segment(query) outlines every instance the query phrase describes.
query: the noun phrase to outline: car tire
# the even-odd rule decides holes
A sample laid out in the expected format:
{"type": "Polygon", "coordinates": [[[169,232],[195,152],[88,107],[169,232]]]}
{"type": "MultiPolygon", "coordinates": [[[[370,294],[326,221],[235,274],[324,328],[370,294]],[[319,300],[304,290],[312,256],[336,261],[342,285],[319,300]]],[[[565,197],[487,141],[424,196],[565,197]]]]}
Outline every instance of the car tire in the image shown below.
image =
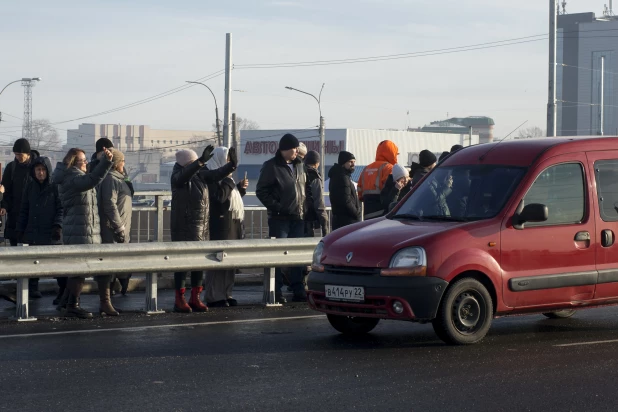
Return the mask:
{"type": "Polygon", "coordinates": [[[482,283],[472,278],[464,278],[451,285],[447,290],[442,300],[436,317],[432,322],[434,330],[439,338],[448,344],[459,345],[465,345],[477,343],[483,339],[489,330],[493,316],[493,306],[492,297],[482,283]]]}
{"type": "Polygon", "coordinates": [[[542,314],[545,316],[551,319],[564,319],[569,318],[575,314],[576,310],[574,309],[565,309],[563,310],[545,313],[542,314]]]}
{"type": "Polygon", "coordinates": [[[327,317],[332,327],[342,334],[353,336],[358,336],[366,334],[373,330],[381,320],[378,318],[352,317],[339,315],[327,314],[327,317]]]}

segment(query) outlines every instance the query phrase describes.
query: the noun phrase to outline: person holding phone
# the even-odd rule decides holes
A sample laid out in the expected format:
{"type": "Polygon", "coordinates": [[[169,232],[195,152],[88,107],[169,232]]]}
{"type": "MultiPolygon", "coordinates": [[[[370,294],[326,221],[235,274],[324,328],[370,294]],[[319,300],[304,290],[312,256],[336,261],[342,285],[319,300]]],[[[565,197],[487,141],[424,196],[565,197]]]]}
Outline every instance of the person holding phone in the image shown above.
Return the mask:
{"type": "MultiPolygon", "coordinates": [[[[249,182],[246,177],[236,184],[231,174],[218,181],[209,181],[208,186],[210,205],[210,240],[236,240],[244,238],[243,222],[244,218],[244,206],[242,198],[246,193],[249,182]]],[[[235,269],[207,271],[205,285],[205,299],[209,307],[221,307],[236,306],[237,302],[232,296],[235,278],[235,269]]],[[[206,169],[211,170],[218,170],[230,161],[229,149],[225,147],[217,147],[214,151],[211,159],[206,162],[206,169]]]]}

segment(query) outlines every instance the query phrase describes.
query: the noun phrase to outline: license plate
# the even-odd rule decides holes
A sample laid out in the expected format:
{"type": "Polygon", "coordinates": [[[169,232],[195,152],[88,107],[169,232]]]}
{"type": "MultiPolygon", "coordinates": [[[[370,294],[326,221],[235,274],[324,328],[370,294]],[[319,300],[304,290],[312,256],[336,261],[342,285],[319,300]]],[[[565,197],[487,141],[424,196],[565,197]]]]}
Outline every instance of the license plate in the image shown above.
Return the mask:
{"type": "Polygon", "coordinates": [[[365,297],[364,287],[352,286],[325,285],[325,297],[330,300],[344,301],[357,302],[363,302],[365,297]]]}

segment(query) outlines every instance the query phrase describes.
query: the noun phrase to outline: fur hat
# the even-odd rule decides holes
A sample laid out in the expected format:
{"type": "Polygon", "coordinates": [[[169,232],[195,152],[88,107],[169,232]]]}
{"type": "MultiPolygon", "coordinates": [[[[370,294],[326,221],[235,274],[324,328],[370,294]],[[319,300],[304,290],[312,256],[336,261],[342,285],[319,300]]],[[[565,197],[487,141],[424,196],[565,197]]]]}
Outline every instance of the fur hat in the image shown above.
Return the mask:
{"type": "Polygon", "coordinates": [[[177,152],[176,153],[176,162],[182,166],[182,168],[198,159],[198,156],[195,151],[194,151],[190,149],[184,149],[177,152]]]}
{"type": "Polygon", "coordinates": [[[125,160],[124,154],[120,151],[116,149],[112,148],[111,151],[113,156],[112,159],[113,166],[115,167],[121,162],[125,160]]]}
{"type": "Polygon", "coordinates": [[[298,155],[304,158],[307,154],[307,149],[306,145],[302,142],[299,142],[298,151],[298,155]]]}

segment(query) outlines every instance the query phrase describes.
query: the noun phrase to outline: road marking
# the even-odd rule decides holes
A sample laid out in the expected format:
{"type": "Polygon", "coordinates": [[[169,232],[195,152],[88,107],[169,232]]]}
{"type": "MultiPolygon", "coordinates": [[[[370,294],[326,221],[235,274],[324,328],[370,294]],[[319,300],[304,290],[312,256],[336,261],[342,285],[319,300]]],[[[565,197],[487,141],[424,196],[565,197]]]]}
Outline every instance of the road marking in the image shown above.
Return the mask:
{"type": "Polygon", "coordinates": [[[618,339],[615,339],[611,340],[598,341],[582,342],[565,344],[553,345],[556,347],[566,347],[575,346],[592,345],[610,343],[617,343],[618,339]]]}
{"type": "Polygon", "coordinates": [[[210,322],[202,322],[178,324],[155,325],[147,326],[99,329],[78,330],[55,332],[49,332],[22,334],[6,335],[0,335],[0,339],[17,338],[43,336],[65,335],[72,334],[84,334],[117,331],[142,331],[154,329],[177,328],[182,327],[203,326],[207,326],[227,324],[248,323],[271,322],[285,320],[293,320],[319,318],[325,317],[325,315],[309,315],[307,316],[298,316],[275,318],[249,319],[241,320],[216,321],[210,322]]]}

